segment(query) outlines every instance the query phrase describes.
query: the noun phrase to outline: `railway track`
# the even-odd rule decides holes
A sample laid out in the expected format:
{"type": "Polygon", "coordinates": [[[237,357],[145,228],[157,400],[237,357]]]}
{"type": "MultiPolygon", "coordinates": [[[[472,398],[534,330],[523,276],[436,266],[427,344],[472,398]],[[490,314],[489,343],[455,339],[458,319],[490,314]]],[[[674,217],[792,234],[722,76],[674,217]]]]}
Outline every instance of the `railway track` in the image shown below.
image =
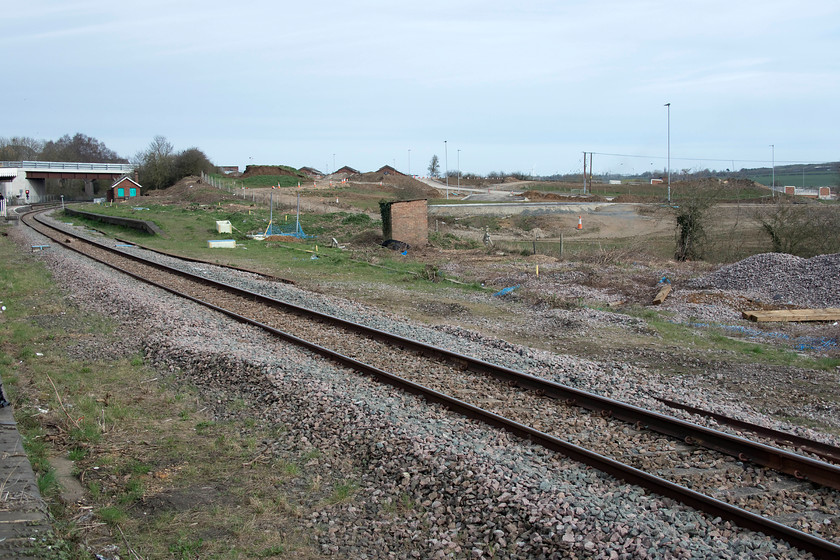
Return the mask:
{"type": "Polygon", "coordinates": [[[479,360],[305,309],[180,270],[175,270],[105,244],[99,244],[51,227],[28,214],[23,222],[63,245],[148,282],[223,312],[238,320],[256,324],[324,356],[467,415],[518,434],[617,477],[741,525],[770,534],[821,557],[840,557],[840,521],[836,512],[840,499],[840,469],[835,465],[761,443],[723,433],[541,379],[479,360]]]}

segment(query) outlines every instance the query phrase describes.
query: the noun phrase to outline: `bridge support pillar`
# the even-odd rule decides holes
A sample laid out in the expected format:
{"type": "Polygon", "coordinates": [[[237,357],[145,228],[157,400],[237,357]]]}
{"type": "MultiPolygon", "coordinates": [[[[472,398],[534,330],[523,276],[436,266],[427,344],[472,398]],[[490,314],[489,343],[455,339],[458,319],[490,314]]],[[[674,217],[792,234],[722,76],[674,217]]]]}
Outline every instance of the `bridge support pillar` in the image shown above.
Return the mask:
{"type": "Polygon", "coordinates": [[[92,199],[94,195],[94,184],[92,179],[84,179],[84,190],[85,198],[89,198],[92,199]]]}

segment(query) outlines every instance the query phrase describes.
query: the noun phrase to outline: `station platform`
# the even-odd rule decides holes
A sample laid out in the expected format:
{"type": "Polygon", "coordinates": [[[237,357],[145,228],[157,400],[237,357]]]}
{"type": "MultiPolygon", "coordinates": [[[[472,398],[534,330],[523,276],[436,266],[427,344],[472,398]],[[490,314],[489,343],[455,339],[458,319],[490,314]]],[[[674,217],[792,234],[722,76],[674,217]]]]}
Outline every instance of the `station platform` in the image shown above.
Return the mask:
{"type": "Polygon", "coordinates": [[[28,458],[22,446],[22,440],[13,415],[13,406],[8,402],[2,390],[2,380],[0,380],[0,404],[4,405],[0,410],[0,560],[39,558],[33,547],[38,538],[47,534],[51,531],[46,506],[40,495],[35,476],[28,458]]]}

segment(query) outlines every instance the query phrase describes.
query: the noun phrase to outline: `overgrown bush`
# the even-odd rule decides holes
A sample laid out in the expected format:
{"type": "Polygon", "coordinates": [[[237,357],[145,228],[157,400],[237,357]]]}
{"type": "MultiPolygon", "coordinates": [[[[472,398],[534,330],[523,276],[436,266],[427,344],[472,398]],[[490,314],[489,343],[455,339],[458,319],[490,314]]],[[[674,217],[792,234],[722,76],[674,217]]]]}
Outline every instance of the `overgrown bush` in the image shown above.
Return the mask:
{"type": "Polygon", "coordinates": [[[755,212],[754,218],[760,225],[769,238],[774,252],[787,253],[806,258],[821,254],[828,254],[840,252],[840,207],[834,204],[809,203],[800,204],[787,200],[781,200],[772,206],[761,208],[755,212]]]}
{"type": "Polygon", "coordinates": [[[722,199],[722,186],[718,183],[701,182],[684,186],[681,195],[672,207],[676,224],[676,243],[675,260],[682,261],[702,259],[706,237],[706,222],[708,211],[715,203],[722,199]]]}

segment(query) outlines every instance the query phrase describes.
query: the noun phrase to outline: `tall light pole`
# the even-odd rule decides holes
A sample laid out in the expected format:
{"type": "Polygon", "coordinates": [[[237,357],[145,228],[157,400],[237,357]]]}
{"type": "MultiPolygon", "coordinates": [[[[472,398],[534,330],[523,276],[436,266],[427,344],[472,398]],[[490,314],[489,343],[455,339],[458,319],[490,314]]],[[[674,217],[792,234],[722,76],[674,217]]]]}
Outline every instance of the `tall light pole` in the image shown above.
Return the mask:
{"type": "Polygon", "coordinates": [[[670,159],[670,102],[665,104],[667,111],[667,164],[668,186],[668,203],[671,204],[671,182],[670,159]]]}
{"type": "Polygon", "coordinates": [[[448,147],[446,139],[445,142],[445,175],[446,179],[447,195],[448,196],[449,181],[448,170],[448,147]]]}
{"type": "Polygon", "coordinates": [[[332,154],[333,158],[333,172],[334,174],[336,170],[336,166],[335,153],[332,154]]]}
{"type": "Polygon", "coordinates": [[[457,187],[460,188],[460,153],[461,149],[457,149],[457,187]]]}
{"type": "Polygon", "coordinates": [[[774,154],[775,149],[774,144],[770,144],[771,149],[772,167],[772,171],[771,192],[773,197],[775,197],[775,152],[774,154]]]}
{"type": "Polygon", "coordinates": [[[409,147],[408,152],[408,175],[411,176],[410,159],[411,150],[409,147]]]}

